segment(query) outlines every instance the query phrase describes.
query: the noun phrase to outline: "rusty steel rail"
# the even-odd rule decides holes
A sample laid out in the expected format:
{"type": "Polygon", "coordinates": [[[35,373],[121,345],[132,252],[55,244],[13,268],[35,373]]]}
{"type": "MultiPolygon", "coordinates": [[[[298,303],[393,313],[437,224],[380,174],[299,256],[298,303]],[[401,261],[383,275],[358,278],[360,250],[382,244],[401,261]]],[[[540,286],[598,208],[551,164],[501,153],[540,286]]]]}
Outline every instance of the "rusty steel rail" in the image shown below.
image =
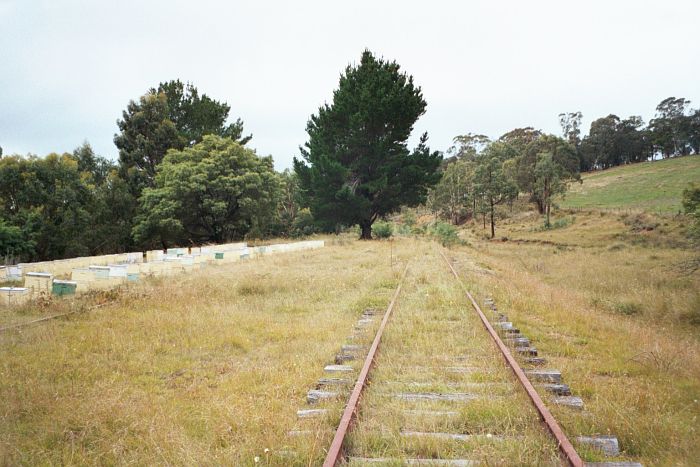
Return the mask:
{"type": "Polygon", "coordinates": [[[109,303],[102,303],[90,307],[85,310],[75,310],[63,313],[48,316],[36,319],[30,321],[17,323],[5,326],[0,328],[0,333],[15,329],[20,329],[32,325],[55,319],[83,312],[89,312],[107,305],[109,303]]]}
{"type": "Polygon", "coordinates": [[[467,296],[482,322],[504,357],[507,363],[510,367],[525,390],[530,399],[550,433],[555,437],[559,448],[562,454],[570,465],[574,467],[583,467],[584,463],[546,406],[518,363],[514,358],[507,347],[500,338],[488,320],[471,294],[460,279],[455,269],[441,250],[440,253],[467,296]]]}
{"type": "Polygon", "coordinates": [[[334,467],[342,457],[342,450],[345,437],[356,414],[363,389],[366,385],[369,373],[374,363],[375,356],[377,352],[384,330],[400,293],[408,268],[408,263],[403,272],[397,287],[388,306],[374,339],[344,411],[330,447],[327,453],[323,466],[326,467],[334,467]]]}

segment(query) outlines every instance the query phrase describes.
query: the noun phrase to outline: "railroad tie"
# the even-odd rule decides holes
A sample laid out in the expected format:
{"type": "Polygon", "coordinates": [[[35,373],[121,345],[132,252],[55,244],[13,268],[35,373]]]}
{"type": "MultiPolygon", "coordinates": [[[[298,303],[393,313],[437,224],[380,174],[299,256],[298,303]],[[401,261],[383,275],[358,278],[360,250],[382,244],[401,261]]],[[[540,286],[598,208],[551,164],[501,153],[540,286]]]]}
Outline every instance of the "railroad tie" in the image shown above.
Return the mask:
{"type": "Polygon", "coordinates": [[[548,370],[538,369],[536,370],[526,370],[525,373],[529,378],[536,381],[553,383],[557,384],[561,384],[561,372],[558,370],[548,370]]]}
{"type": "Polygon", "coordinates": [[[332,365],[327,365],[324,367],[324,371],[333,373],[334,372],[351,372],[354,370],[352,366],[345,365],[331,364],[332,365]]]}
{"type": "Polygon", "coordinates": [[[319,402],[325,400],[331,400],[336,398],[340,395],[338,392],[318,390],[309,390],[307,394],[307,404],[315,404],[319,402]]]}
{"type": "Polygon", "coordinates": [[[297,416],[300,418],[312,418],[324,416],[328,413],[328,409],[302,409],[297,411],[297,416]]]}
{"type": "Polygon", "coordinates": [[[467,402],[479,398],[476,395],[467,393],[396,393],[391,396],[397,399],[409,401],[437,401],[460,402],[467,402]]]}
{"type": "Polygon", "coordinates": [[[562,405],[576,409],[581,410],[584,408],[584,404],[583,400],[579,397],[575,396],[557,396],[553,398],[553,402],[558,405],[562,405]]]}
{"type": "Polygon", "coordinates": [[[352,384],[351,380],[340,378],[320,378],[317,383],[316,387],[318,388],[328,386],[343,386],[352,384]]]}
{"type": "Polygon", "coordinates": [[[398,465],[396,464],[411,466],[434,466],[457,467],[472,467],[480,464],[479,462],[465,459],[421,459],[415,458],[403,459],[381,458],[349,457],[349,465],[354,466],[358,466],[378,464],[385,465],[398,465]]]}
{"type": "Polygon", "coordinates": [[[460,441],[465,441],[465,442],[478,440],[485,441],[503,441],[505,438],[501,436],[489,434],[467,434],[457,433],[435,432],[404,431],[402,431],[400,436],[408,438],[427,438],[443,440],[460,441]]]}
{"type": "Polygon", "coordinates": [[[615,436],[605,435],[598,436],[580,436],[575,439],[580,443],[588,445],[602,452],[606,456],[611,457],[618,456],[620,453],[618,440],[615,436]]]}

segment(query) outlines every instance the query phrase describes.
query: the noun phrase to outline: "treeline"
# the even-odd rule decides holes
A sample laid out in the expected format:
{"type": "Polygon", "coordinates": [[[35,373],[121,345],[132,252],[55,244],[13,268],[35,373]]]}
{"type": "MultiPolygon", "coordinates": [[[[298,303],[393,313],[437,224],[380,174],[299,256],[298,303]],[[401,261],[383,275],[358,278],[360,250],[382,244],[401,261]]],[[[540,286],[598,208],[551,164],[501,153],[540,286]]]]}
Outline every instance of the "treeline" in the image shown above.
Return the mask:
{"type": "Polygon", "coordinates": [[[137,100],[130,102],[118,121],[119,133],[113,138],[120,155],[117,163],[96,155],[87,142],[71,153],[49,155],[45,157],[12,155],[0,158],[0,254],[3,260],[25,261],[46,260],[162,247],[224,241],[249,236],[293,236],[311,233],[314,229],[310,212],[299,207],[296,175],[288,171],[281,174],[274,171],[271,157],[261,157],[245,146],[252,136],[244,134],[242,120],[227,123],[230,107],[199,92],[193,85],[170,81],[150,90],[137,100]]]}
{"type": "Polygon", "coordinates": [[[700,153],[700,109],[690,110],[690,101],[683,98],[668,97],[657,106],[655,118],[647,125],[636,115],[623,120],[613,114],[593,121],[588,135],[581,137],[582,112],[559,114],[562,136],[549,135],[530,127],[514,129],[493,141],[485,135],[468,134],[455,137],[442,166],[442,179],[430,192],[427,205],[434,211],[455,225],[480,215],[486,228],[487,219],[491,226],[491,237],[495,236],[496,209],[499,205],[512,203],[520,193],[525,194],[545,218],[545,227],[549,227],[553,199],[566,192],[570,183],[579,180],[582,172],[649,160],[700,153]]]}
{"type": "Polygon", "coordinates": [[[427,132],[411,150],[407,142],[417,120],[428,108],[420,87],[393,61],[384,60],[365,50],[358,64],[348,66],[340,78],[331,103],[323,104],[307,123],[308,139],[294,163],[294,171],[276,173],[270,156],[262,157],[246,146],[253,136],[245,134],[242,119],[229,122],[230,106],[200,93],[195,86],[177,81],[163,83],[127,105],[119,120],[114,142],[120,153],[117,163],[96,155],[87,142],[71,153],[43,157],[14,155],[0,158],[0,254],[7,260],[45,260],[183,245],[195,245],[269,236],[300,236],[320,230],[337,231],[357,224],[364,240],[372,238],[372,223],[407,206],[427,205],[456,224],[481,214],[485,226],[488,219],[494,237],[497,207],[510,203],[525,193],[548,223],[553,199],[566,191],[569,183],[580,179],[580,172],[651,159],[657,154],[667,157],[700,152],[700,111],[690,109],[688,99],[667,98],[658,105],[656,116],[646,127],[639,116],[622,120],[612,115],[593,121],[589,134],[581,138],[581,112],[560,114],[563,136],[548,135],[529,127],[512,130],[493,141],[482,135],[457,136],[444,161],[442,153],[429,149],[427,132]]]}
{"type": "Polygon", "coordinates": [[[492,239],[495,235],[497,206],[512,203],[521,192],[527,194],[530,200],[545,217],[545,225],[549,226],[553,199],[566,191],[569,183],[580,179],[579,163],[575,146],[561,137],[546,134],[531,128],[514,129],[492,142],[487,136],[469,134],[456,137],[454,146],[447,151],[449,156],[443,163],[441,180],[429,194],[427,206],[456,225],[481,214],[485,227],[488,218],[492,239]]]}
{"type": "Polygon", "coordinates": [[[655,117],[646,125],[640,116],[633,116],[623,119],[613,114],[597,119],[592,122],[588,135],[581,138],[581,112],[565,113],[559,115],[564,137],[575,147],[580,163],[580,171],[587,171],[608,168],[625,164],[652,160],[658,157],[666,158],[700,153],[700,109],[690,109],[691,101],[684,98],[667,97],[657,105],[655,117]]]}

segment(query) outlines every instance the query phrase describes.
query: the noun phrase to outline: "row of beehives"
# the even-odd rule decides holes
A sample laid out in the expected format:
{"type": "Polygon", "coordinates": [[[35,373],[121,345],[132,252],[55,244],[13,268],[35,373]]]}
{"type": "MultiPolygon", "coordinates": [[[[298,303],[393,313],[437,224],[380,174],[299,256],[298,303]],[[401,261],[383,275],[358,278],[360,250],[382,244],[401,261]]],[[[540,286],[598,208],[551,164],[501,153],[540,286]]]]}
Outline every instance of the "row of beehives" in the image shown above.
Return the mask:
{"type": "MultiPolygon", "coordinates": [[[[57,279],[52,271],[29,271],[24,273],[26,265],[5,269],[6,275],[5,280],[11,279],[9,273],[24,279],[24,287],[0,287],[0,304],[9,305],[21,304],[40,294],[62,296],[82,293],[92,290],[101,290],[114,288],[126,283],[138,281],[141,277],[156,276],[164,276],[199,270],[209,264],[223,264],[270,254],[319,248],[324,246],[324,241],[305,241],[301,242],[254,247],[249,247],[244,243],[239,243],[187,249],[181,248],[170,249],[165,252],[159,251],[150,251],[145,254],[150,259],[146,262],[134,261],[103,265],[93,264],[86,267],[78,267],[71,270],[70,280],[57,279]]],[[[45,263],[31,263],[32,266],[45,263]]]]}

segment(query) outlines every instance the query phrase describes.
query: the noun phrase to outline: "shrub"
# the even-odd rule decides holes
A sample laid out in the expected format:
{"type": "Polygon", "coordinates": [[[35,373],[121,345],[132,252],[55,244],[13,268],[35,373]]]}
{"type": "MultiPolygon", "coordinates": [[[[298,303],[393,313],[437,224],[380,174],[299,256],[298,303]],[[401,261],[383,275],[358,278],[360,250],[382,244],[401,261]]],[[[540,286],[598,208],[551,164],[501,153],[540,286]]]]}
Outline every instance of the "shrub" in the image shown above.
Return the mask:
{"type": "Polygon", "coordinates": [[[637,303],[631,302],[622,302],[614,305],[614,310],[618,313],[625,315],[634,315],[641,314],[643,310],[641,305],[637,303]]]}
{"type": "Polygon", "coordinates": [[[636,233],[646,231],[652,231],[657,228],[660,224],[652,220],[648,215],[641,213],[634,215],[630,217],[627,216],[623,218],[624,224],[630,227],[631,231],[636,233]]]}
{"type": "Polygon", "coordinates": [[[434,226],[432,230],[432,234],[437,237],[441,244],[446,247],[452,246],[461,242],[458,235],[457,230],[453,225],[443,222],[437,222],[434,226]]]}
{"type": "Polygon", "coordinates": [[[410,236],[413,232],[411,226],[404,224],[402,224],[397,227],[396,232],[400,235],[406,236],[410,236]]]}
{"type": "Polygon", "coordinates": [[[692,223],[688,230],[688,236],[699,241],[700,241],[700,187],[693,185],[691,185],[683,191],[683,206],[686,214],[690,216],[692,223]]]}
{"type": "Polygon", "coordinates": [[[555,220],[548,225],[545,224],[539,227],[534,228],[535,232],[544,231],[558,229],[567,227],[575,222],[575,215],[570,217],[566,217],[555,220]]]}
{"type": "Polygon", "coordinates": [[[416,224],[417,220],[415,215],[413,211],[407,211],[403,214],[402,219],[404,224],[410,228],[411,228],[416,224]]]}
{"type": "Polygon", "coordinates": [[[373,233],[377,238],[384,239],[389,238],[393,235],[394,231],[393,224],[388,222],[384,222],[380,221],[375,223],[372,228],[373,233]]]}
{"type": "Polygon", "coordinates": [[[317,232],[317,228],[312,214],[309,208],[302,208],[297,214],[292,224],[291,237],[298,237],[307,236],[317,232]]]}

